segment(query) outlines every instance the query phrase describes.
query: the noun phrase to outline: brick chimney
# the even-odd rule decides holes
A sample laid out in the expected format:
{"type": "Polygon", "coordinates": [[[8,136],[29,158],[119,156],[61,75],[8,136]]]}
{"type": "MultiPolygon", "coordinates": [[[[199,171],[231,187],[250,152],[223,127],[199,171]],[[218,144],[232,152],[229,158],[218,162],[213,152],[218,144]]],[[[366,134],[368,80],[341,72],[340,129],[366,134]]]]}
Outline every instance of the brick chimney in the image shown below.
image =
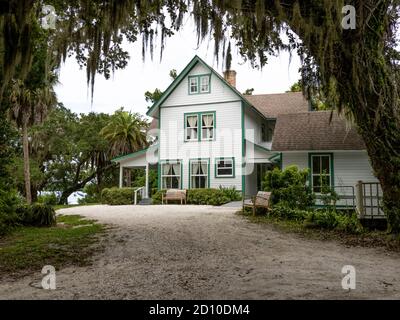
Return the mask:
{"type": "Polygon", "coordinates": [[[236,78],[237,72],[233,70],[228,70],[223,73],[224,75],[225,80],[232,86],[236,88],[236,78]]]}

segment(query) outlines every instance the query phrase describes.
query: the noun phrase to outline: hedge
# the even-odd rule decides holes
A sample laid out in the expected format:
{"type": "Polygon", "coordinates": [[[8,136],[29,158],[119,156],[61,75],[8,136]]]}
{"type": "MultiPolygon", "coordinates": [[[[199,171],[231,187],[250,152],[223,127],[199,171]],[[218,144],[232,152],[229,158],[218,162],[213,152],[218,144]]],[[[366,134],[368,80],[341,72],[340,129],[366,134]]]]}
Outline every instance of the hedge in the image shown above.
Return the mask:
{"type": "Polygon", "coordinates": [[[101,197],[101,201],[103,204],[114,205],[128,205],[133,204],[134,190],[134,188],[118,188],[114,187],[116,188],[106,188],[102,190],[101,197]]]}
{"type": "MultiPolygon", "coordinates": [[[[227,203],[233,201],[237,201],[241,200],[241,195],[236,189],[232,188],[223,188],[215,189],[212,188],[208,189],[191,189],[187,190],[187,204],[202,205],[208,205],[219,206],[227,203]]],[[[161,204],[162,195],[167,190],[161,190],[152,195],[153,204],[161,204]]]]}

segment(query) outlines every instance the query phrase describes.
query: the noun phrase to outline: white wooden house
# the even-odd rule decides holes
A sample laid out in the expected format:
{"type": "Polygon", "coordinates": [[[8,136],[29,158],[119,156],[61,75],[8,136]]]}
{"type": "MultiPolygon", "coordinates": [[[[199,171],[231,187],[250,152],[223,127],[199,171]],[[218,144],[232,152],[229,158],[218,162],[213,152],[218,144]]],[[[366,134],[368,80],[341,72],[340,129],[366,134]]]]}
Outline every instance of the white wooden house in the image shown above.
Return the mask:
{"type": "MultiPolygon", "coordinates": [[[[326,124],[327,113],[310,112],[309,104],[300,93],[290,93],[263,95],[242,95],[236,88],[236,71],[225,71],[223,77],[196,55],[165,91],[161,98],[151,107],[146,114],[154,119],[149,134],[155,138],[154,144],[148,149],[114,159],[120,166],[120,187],[123,186],[123,168],[145,168],[147,178],[150,166],[158,169],[158,189],[181,188],[179,189],[233,187],[247,195],[255,194],[261,187],[261,180],[266,171],[275,163],[279,163],[284,167],[295,163],[301,168],[311,167],[315,171],[313,165],[318,159],[323,167],[328,160],[332,183],[351,185],[362,179],[374,179],[363,144],[354,130],[349,132],[344,127],[344,121],[335,118],[337,123],[341,123],[340,136],[335,137],[337,129],[326,124]],[[315,114],[322,117],[325,127],[323,132],[307,131],[315,114]],[[332,136],[329,132],[333,128],[332,140],[337,144],[324,145],[325,141],[319,136],[332,136]],[[345,134],[356,137],[357,142],[353,144],[346,144],[345,134]],[[298,140],[305,139],[306,132],[308,144],[296,145],[298,140]],[[313,137],[320,139],[318,146],[312,143],[313,137]],[[298,131],[292,129],[300,126],[298,131]]],[[[148,182],[144,188],[144,196],[149,197],[148,182]]]]}

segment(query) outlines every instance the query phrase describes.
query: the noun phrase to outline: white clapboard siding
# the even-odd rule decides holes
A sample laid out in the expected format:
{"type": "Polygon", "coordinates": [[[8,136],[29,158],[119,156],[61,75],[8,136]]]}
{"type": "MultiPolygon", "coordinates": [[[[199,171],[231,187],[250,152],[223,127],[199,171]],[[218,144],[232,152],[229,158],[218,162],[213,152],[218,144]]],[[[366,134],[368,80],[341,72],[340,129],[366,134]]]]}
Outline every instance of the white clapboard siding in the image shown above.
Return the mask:
{"type": "Polygon", "coordinates": [[[230,187],[234,186],[241,191],[242,130],[241,132],[241,102],[232,102],[228,103],[217,103],[201,105],[193,105],[189,107],[180,106],[174,107],[161,107],[160,160],[175,159],[179,159],[183,160],[183,188],[189,188],[189,160],[201,158],[210,159],[210,187],[214,187],[218,188],[219,186],[230,187]],[[184,113],[208,112],[209,111],[215,111],[216,115],[215,121],[216,121],[215,141],[199,141],[184,142],[184,113]],[[215,159],[221,157],[235,157],[235,178],[215,178],[215,159]]]}
{"type": "Polygon", "coordinates": [[[303,152],[287,153],[283,152],[282,155],[282,163],[283,169],[287,168],[288,166],[295,165],[300,169],[303,169],[308,168],[308,153],[303,152]]]}
{"type": "MultiPolygon", "coordinates": [[[[353,194],[352,189],[347,187],[354,187],[354,193],[355,191],[355,187],[358,181],[369,182],[378,182],[377,178],[374,176],[372,168],[370,164],[368,156],[365,151],[332,151],[329,153],[333,153],[334,161],[334,179],[335,191],[340,195],[345,195],[349,196],[353,194]]],[[[308,152],[296,152],[290,153],[284,152],[282,156],[283,158],[283,167],[284,169],[291,165],[297,165],[300,169],[309,168],[308,159],[308,152]]],[[[352,201],[344,199],[339,201],[338,205],[351,205],[352,201]]],[[[318,151],[314,151],[311,153],[319,153],[318,151]]],[[[328,151],[321,151],[321,153],[325,153],[328,151]]]]}
{"type": "MultiPolygon", "coordinates": [[[[178,85],[163,104],[163,107],[176,106],[198,104],[221,102],[235,101],[239,101],[241,99],[233,91],[216,76],[212,73],[211,80],[211,93],[189,95],[188,88],[188,77],[194,75],[209,74],[210,70],[199,64],[197,64],[191,71],[187,77],[178,85]]],[[[240,115],[240,109],[239,112],[240,115]]]]}
{"type": "Polygon", "coordinates": [[[245,113],[245,126],[246,132],[245,131],[246,139],[247,140],[257,144],[261,144],[261,117],[254,112],[248,109],[247,109],[245,113]]]}
{"type": "Polygon", "coordinates": [[[247,163],[246,166],[245,186],[245,195],[248,196],[253,196],[257,194],[257,165],[251,163],[247,163]]]}
{"type": "MultiPolygon", "coordinates": [[[[327,153],[333,153],[334,159],[334,168],[335,186],[355,186],[359,180],[366,182],[378,182],[377,178],[375,177],[366,152],[364,151],[337,151],[329,152],[327,153]]],[[[296,165],[301,169],[308,168],[308,152],[300,152],[286,153],[284,152],[282,156],[283,158],[283,169],[290,165],[296,165]]],[[[317,151],[313,151],[310,153],[320,153],[317,151]]],[[[328,151],[321,151],[321,153],[325,153],[328,151]]]]}

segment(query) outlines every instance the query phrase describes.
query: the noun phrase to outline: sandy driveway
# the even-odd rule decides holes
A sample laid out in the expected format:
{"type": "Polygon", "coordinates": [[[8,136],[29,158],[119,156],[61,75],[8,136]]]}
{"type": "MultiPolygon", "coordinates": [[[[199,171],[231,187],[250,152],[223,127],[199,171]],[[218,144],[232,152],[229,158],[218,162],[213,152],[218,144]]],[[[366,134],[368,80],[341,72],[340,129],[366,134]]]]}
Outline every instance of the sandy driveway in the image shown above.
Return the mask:
{"type": "Polygon", "coordinates": [[[400,255],[369,248],[347,248],[334,242],[310,240],[298,236],[274,231],[269,226],[253,224],[234,214],[235,209],[191,206],[145,206],[141,207],[125,206],[118,207],[90,206],[60,210],[64,214],[81,214],[115,226],[107,243],[105,252],[97,255],[92,266],[81,268],[67,268],[57,272],[57,290],[50,291],[34,288],[31,283],[40,283],[41,275],[39,269],[37,274],[13,283],[0,283],[0,298],[101,299],[279,299],[301,298],[305,299],[322,298],[400,298],[400,255]],[[357,289],[350,292],[341,289],[341,270],[343,265],[354,265],[357,271],[357,289]]]}

